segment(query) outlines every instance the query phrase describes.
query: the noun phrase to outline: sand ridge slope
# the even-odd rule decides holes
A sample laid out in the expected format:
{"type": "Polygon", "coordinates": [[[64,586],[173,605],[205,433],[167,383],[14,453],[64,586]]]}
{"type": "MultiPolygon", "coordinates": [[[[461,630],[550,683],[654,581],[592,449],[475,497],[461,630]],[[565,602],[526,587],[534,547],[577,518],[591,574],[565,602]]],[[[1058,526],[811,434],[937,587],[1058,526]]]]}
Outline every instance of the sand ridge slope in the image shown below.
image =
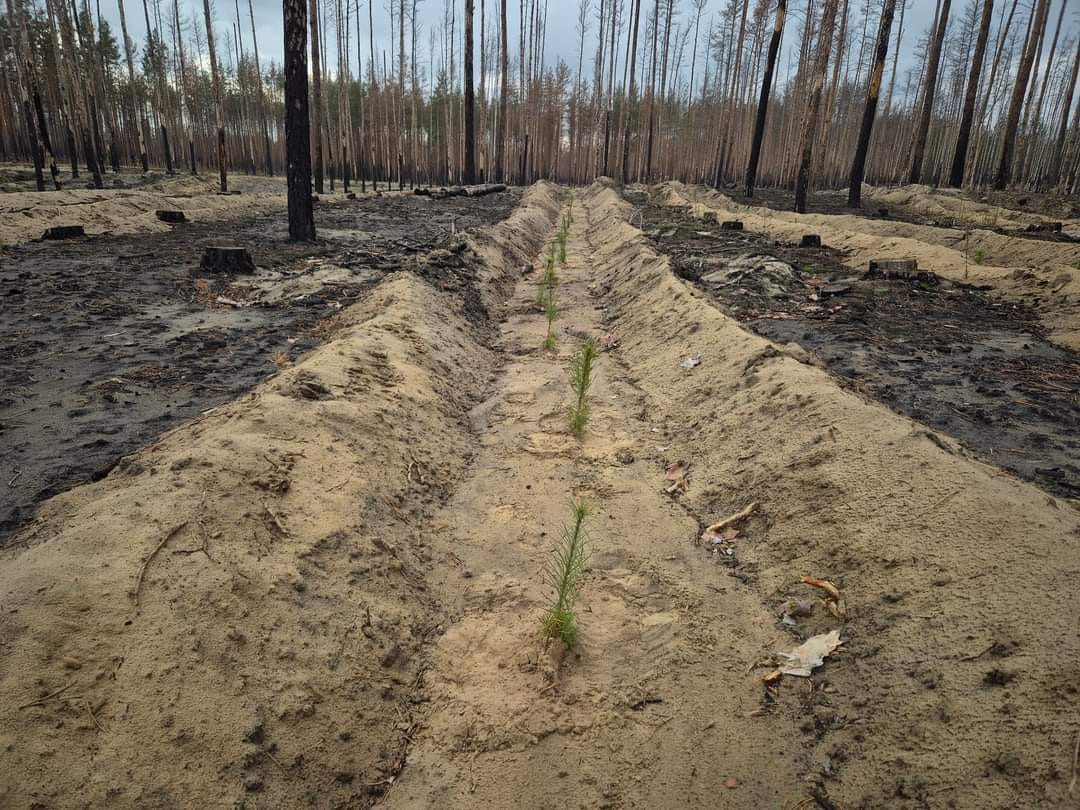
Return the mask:
{"type": "MultiPolygon", "coordinates": [[[[1041,313],[1054,341],[1071,348],[1080,348],[1080,245],[1019,238],[996,233],[989,229],[975,228],[965,231],[848,215],[802,214],[740,204],[714,190],[668,181],[656,188],[660,199],[671,205],[688,207],[689,212],[698,218],[720,212],[725,219],[740,219],[746,229],[780,240],[798,242],[803,234],[818,233],[825,245],[843,251],[846,264],[857,271],[866,271],[870,259],[915,257],[921,269],[930,270],[950,280],[987,286],[1012,299],[1032,305],[1041,313]]],[[[1012,212],[993,208],[1007,218],[1012,212]]]]}
{"type": "MultiPolygon", "coordinates": [[[[465,413],[483,393],[494,360],[455,298],[404,272],[388,278],[369,298],[339,315],[333,339],[254,392],[173,431],[152,446],[129,457],[106,479],[50,499],[14,548],[0,558],[0,752],[0,805],[19,807],[365,806],[387,785],[402,763],[423,647],[437,620],[425,580],[429,553],[423,548],[423,518],[447,493],[470,460],[471,439],[465,413]]],[[[553,192],[541,185],[530,191],[512,217],[482,233],[485,276],[514,276],[554,216],[553,192]]]]}
{"type": "MultiPolygon", "coordinates": [[[[831,579],[845,591],[850,616],[841,628],[845,651],[828,662],[808,694],[806,683],[782,683],[776,711],[795,714],[814,760],[810,773],[842,807],[939,807],[1070,806],[1067,793],[1080,699],[1075,686],[1080,649],[1075,623],[1080,604],[1074,582],[1080,570],[1080,517],[1075,506],[968,457],[952,442],[840,387],[796,346],[779,347],[748,333],[670,272],[667,261],[650,250],[626,221],[632,210],[612,189],[598,184],[584,198],[597,222],[597,299],[610,308],[619,355],[633,371],[653,410],[671,415],[675,445],[694,460],[694,485],[683,502],[705,521],[736,511],[754,500],[762,505],[751,541],[737,544],[741,571],[770,606],[813,593],[798,581],[804,575],[831,579]],[[703,363],[690,371],[680,368],[679,359],[699,353],[703,363]]],[[[797,629],[798,637],[836,627],[834,618],[821,609],[797,629]]]]}

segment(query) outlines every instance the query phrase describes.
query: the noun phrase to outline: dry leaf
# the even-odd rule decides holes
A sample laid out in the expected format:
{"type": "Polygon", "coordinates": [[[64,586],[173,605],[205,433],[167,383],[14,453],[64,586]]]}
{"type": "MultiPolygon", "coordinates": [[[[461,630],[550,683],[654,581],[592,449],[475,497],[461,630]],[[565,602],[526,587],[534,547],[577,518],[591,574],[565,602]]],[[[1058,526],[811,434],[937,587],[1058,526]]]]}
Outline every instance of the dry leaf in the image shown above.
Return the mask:
{"type": "Polygon", "coordinates": [[[836,629],[826,634],[817,635],[810,638],[792,651],[778,653],[788,661],[778,669],[781,673],[801,677],[809,677],[814,669],[821,665],[826,657],[841,644],[840,631],[836,629]]]}

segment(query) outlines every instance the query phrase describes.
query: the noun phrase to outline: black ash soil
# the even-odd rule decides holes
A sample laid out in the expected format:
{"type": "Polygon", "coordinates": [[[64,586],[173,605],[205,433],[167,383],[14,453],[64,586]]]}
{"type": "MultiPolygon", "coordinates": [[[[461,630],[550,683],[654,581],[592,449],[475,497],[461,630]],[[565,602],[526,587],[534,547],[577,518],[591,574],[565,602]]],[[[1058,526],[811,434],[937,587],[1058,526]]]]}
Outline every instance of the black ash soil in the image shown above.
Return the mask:
{"type": "Polygon", "coordinates": [[[211,407],[234,398],[277,372],[275,363],[286,363],[320,342],[320,323],[360,297],[387,273],[399,270],[419,272],[435,285],[462,293],[474,318],[482,319],[459,234],[506,218],[520,200],[520,191],[438,201],[406,195],[387,195],[316,207],[319,241],[305,246],[287,243],[284,214],[218,223],[179,225],[168,233],[28,244],[0,250],[0,327],[8,342],[0,360],[0,547],[40,501],[79,483],[103,477],[120,458],[153,441],[161,433],[211,407]],[[198,269],[204,246],[224,244],[248,247],[258,268],[256,275],[211,276],[198,269]]]}
{"type": "Polygon", "coordinates": [[[642,227],[658,251],[668,256],[676,273],[705,289],[723,310],[755,332],[778,343],[794,342],[818,356],[832,373],[896,411],[960,440],[984,459],[1063,497],[1080,498],[1080,355],[1046,341],[1035,312],[972,287],[941,280],[870,280],[844,266],[839,253],[828,248],[804,249],[747,232],[722,231],[717,224],[693,219],[679,209],[652,204],[637,194],[630,200],[641,209],[642,227]],[[742,273],[730,273],[732,261],[747,268],[742,273]]]}
{"type": "MultiPolygon", "coordinates": [[[[884,208],[865,198],[860,209],[847,208],[847,190],[824,190],[811,193],[808,197],[807,214],[845,215],[957,230],[986,229],[986,224],[974,218],[966,221],[962,217],[930,218],[906,206],[893,204],[884,208]]],[[[1069,198],[1046,195],[1020,195],[1012,193],[995,192],[987,195],[968,196],[973,200],[1020,212],[1067,219],[1080,217],[1080,206],[1069,198]]],[[[793,211],[793,191],[775,188],[755,189],[753,198],[747,198],[739,189],[727,188],[722,192],[741,205],[761,206],[776,211],[793,211]]],[[[1072,244],[1080,241],[1066,233],[1018,228],[996,228],[994,232],[1019,238],[1072,244]]]]}

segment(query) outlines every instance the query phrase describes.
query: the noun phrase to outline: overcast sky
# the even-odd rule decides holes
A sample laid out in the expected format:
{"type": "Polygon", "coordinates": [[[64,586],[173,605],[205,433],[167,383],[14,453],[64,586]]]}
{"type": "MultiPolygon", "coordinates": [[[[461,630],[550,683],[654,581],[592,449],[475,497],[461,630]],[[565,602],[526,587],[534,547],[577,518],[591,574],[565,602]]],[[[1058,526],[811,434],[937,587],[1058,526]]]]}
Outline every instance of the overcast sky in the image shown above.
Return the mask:
{"type": "MultiPolygon", "coordinates": [[[[576,69],[578,43],[577,22],[578,0],[548,0],[549,6],[545,61],[552,65],[560,56],[576,69]]],[[[282,63],[282,4],[274,0],[253,0],[260,56],[264,68],[272,61],[282,63]]],[[[917,42],[933,19],[936,0],[908,0],[900,58],[901,71],[912,65],[917,42]]],[[[425,72],[428,64],[429,36],[433,30],[436,35],[436,63],[441,47],[445,0],[418,0],[418,45],[421,67],[425,72]]],[[[389,8],[385,0],[359,0],[364,53],[368,53],[368,24],[369,2],[374,2],[373,13],[377,60],[381,61],[383,49],[389,64],[395,43],[391,42],[389,8]]],[[[1051,37],[1062,2],[1066,4],[1062,39],[1075,38],[1080,26],[1080,0],[1052,0],[1047,41],[1051,37]]],[[[236,20],[236,0],[212,0],[219,51],[224,51],[227,32],[231,33],[236,20]]],[[[145,25],[141,2],[125,0],[130,36],[140,45],[144,41],[145,25]]],[[[794,43],[806,0],[791,0],[785,47],[794,43]]],[[[585,61],[588,67],[594,50],[597,26],[595,12],[600,0],[590,0],[589,30],[586,36],[585,61]]],[[[517,52],[518,0],[509,0],[509,27],[512,59],[517,52]]],[[[102,12],[119,36],[118,0],[100,0],[102,12]]],[[[704,41],[710,18],[717,17],[725,0],[707,0],[700,37],[704,41]]],[[[246,0],[239,0],[242,19],[241,37],[246,51],[251,49],[250,25],[246,0]]],[[[202,4],[196,0],[180,0],[180,16],[187,21],[195,13],[202,19],[202,4]]],[[[675,0],[678,21],[691,26],[693,19],[691,0],[675,0]]],[[[958,25],[970,0],[954,0],[952,15],[958,25]]],[[[499,0],[485,0],[488,27],[494,24],[499,0]]],[[[861,18],[856,12],[864,0],[849,0],[855,22],[861,25],[861,18]]],[[[459,43],[464,0],[454,0],[457,6],[459,43]]],[[[647,10],[653,8],[649,0],[642,0],[642,31],[647,10]]],[[[162,15],[171,14],[171,0],[159,0],[162,4],[162,15]]],[[[1003,2],[995,2],[994,31],[1003,2]]],[[[687,43],[684,72],[688,72],[691,43],[687,43]]],[[[479,31],[480,0],[475,0],[476,26],[479,31]]],[[[351,61],[355,75],[356,53],[354,40],[351,61]]],[[[1018,16],[1032,0],[1021,0],[1018,16]]],[[[355,40],[354,20],[350,25],[351,38],[355,40]]],[[[345,0],[355,9],[357,0],[345,0]]],[[[477,44],[476,64],[479,69],[479,48],[477,44]]],[[[222,53],[224,63],[233,61],[222,53]]],[[[321,0],[329,8],[332,0],[321,0]]],[[[877,7],[880,0],[869,0],[877,7]]],[[[781,77],[787,66],[781,65],[781,77]]]]}

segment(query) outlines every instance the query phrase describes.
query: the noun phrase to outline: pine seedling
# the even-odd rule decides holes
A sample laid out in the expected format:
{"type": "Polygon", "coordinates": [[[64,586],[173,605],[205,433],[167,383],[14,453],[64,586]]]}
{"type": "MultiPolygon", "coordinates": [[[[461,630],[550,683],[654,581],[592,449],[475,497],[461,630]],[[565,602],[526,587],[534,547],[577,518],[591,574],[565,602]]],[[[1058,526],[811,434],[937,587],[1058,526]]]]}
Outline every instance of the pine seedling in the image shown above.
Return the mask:
{"type": "Polygon", "coordinates": [[[554,351],[556,344],[556,340],[554,332],[554,322],[557,317],[557,308],[554,299],[554,288],[549,289],[547,301],[545,307],[545,313],[547,321],[547,333],[543,345],[544,350],[550,351],[554,351]]]}
{"type": "Polygon", "coordinates": [[[559,543],[551,552],[543,572],[543,580],[554,591],[551,604],[544,616],[543,623],[544,635],[549,638],[560,638],[568,650],[576,645],[578,631],[574,603],[581,590],[589,554],[587,532],[585,526],[590,510],[588,502],[583,498],[571,501],[572,512],[570,521],[563,525],[559,543]]]}
{"type": "Polygon", "coordinates": [[[561,264],[565,266],[567,259],[567,254],[566,249],[568,232],[564,222],[564,226],[560,231],[558,236],[559,250],[559,259],[561,264]]]}
{"type": "Polygon", "coordinates": [[[546,260],[545,271],[538,283],[538,287],[536,304],[539,309],[546,310],[547,303],[552,296],[554,288],[557,284],[557,278],[555,270],[555,263],[554,254],[550,253],[546,260]]]}
{"type": "Polygon", "coordinates": [[[592,375],[599,352],[599,347],[596,341],[591,338],[586,341],[575,355],[571,363],[571,382],[575,399],[569,410],[569,424],[570,430],[577,439],[582,439],[589,415],[590,407],[588,395],[592,381],[592,375]]]}

